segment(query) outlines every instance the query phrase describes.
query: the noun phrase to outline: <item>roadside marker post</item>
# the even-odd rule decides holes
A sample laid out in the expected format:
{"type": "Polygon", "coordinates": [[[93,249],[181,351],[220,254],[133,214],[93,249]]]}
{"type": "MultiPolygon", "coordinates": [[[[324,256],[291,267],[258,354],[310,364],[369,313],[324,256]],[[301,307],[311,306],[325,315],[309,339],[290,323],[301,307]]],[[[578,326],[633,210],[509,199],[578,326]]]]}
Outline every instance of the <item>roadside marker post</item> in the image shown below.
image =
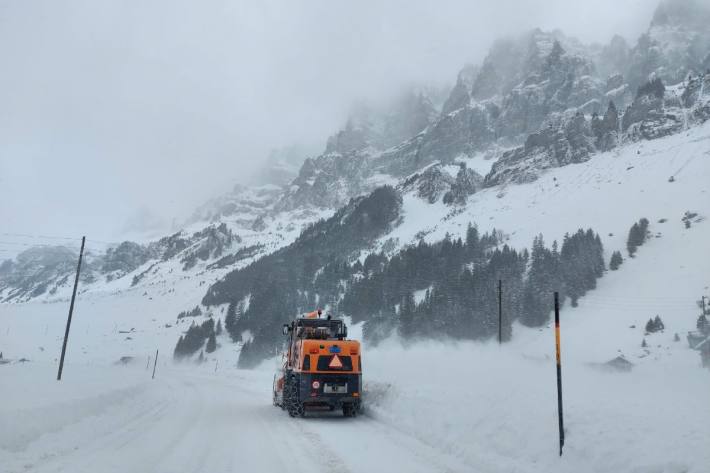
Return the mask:
{"type": "Polygon", "coordinates": [[[158,349],[156,349],[156,353],[154,362],[154,366],[152,375],[152,379],[156,378],[155,377],[156,368],[157,364],[158,354],[158,349]]]}
{"type": "Polygon", "coordinates": [[[559,435],[559,455],[562,456],[564,443],[565,439],[564,435],[563,412],[562,390],[561,369],[561,358],[560,335],[559,299],[559,294],[555,291],[554,296],[555,324],[556,354],[557,395],[558,399],[558,413],[559,435]]]}

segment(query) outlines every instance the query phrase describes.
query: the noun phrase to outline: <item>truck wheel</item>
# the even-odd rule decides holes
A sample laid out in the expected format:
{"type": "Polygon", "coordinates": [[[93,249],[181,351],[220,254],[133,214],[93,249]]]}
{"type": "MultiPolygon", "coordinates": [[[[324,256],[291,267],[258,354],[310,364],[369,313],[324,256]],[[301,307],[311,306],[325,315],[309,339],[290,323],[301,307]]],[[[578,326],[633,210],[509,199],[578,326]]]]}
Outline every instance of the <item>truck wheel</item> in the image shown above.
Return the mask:
{"type": "Polygon", "coordinates": [[[284,397],[283,402],[291,417],[302,417],[306,414],[302,403],[300,402],[298,388],[298,384],[295,377],[290,377],[284,389],[284,397]]]}

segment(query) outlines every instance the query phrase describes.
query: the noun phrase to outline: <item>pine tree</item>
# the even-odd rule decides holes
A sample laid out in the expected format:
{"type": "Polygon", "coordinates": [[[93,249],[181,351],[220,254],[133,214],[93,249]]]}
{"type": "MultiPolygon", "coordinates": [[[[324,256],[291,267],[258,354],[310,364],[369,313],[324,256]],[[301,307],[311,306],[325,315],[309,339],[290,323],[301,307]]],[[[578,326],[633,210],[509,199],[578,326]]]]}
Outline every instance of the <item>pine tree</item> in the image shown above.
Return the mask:
{"type": "Polygon", "coordinates": [[[643,348],[647,348],[647,345],[648,347],[645,337],[642,341],[641,347],[643,348]]]}
{"type": "Polygon", "coordinates": [[[523,298],[523,310],[521,316],[521,322],[525,325],[532,327],[544,325],[547,321],[552,308],[551,300],[553,292],[560,290],[561,280],[559,273],[560,259],[558,254],[544,247],[544,238],[540,235],[534,239],[530,258],[531,262],[527,280],[525,286],[523,298]]]}
{"type": "Polygon", "coordinates": [[[627,248],[629,256],[633,257],[637,249],[638,245],[638,237],[640,229],[637,223],[634,223],[631,228],[627,240],[627,248]]]}
{"type": "Polygon", "coordinates": [[[617,270],[622,263],[623,263],[623,258],[620,252],[615,250],[612,254],[611,259],[609,264],[609,268],[612,270],[617,270]]]}
{"type": "Polygon", "coordinates": [[[412,337],[415,333],[414,318],[416,309],[416,305],[413,294],[410,292],[403,297],[400,305],[399,324],[399,333],[404,339],[412,337]]]}
{"type": "Polygon", "coordinates": [[[656,331],[661,331],[665,329],[665,326],[661,319],[659,315],[657,315],[654,320],[654,325],[656,329],[656,331]]]}
{"type": "Polygon", "coordinates": [[[237,322],[241,315],[242,311],[242,303],[232,301],[229,305],[227,310],[227,314],[225,320],[224,328],[230,336],[235,342],[240,340],[240,335],[237,329],[237,322]]]}
{"type": "Polygon", "coordinates": [[[645,328],[647,333],[653,333],[664,330],[665,326],[660,317],[658,315],[654,318],[649,319],[647,323],[645,328]]]}
{"type": "Polygon", "coordinates": [[[197,361],[198,364],[202,364],[205,360],[204,355],[204,351],[201,350],[198,358],[197,361]]]}
{"type": "Polygon", "coordinates": [[[647,323],[646,322],[645,331],[648,333],[653,333],[656,331],[656,327],[653,319],[649,319],[647,323]]]}
{"type": "Polygon", "coordinates": [[[216,349],[217,348],[216,337],[214,330],[210,335],[207,342],[205,349],[206,353],[213,353],[216,349]]]}
{"type": "Polygon", "coordinates": [[[627,243],[627,248],[629,255],[633,257],[638,247],[642,245],[645,241],[647,236],[649,223],[648,219],[644,218],[640,218],[639,222],[633,224],[629,232],[627,243]]]}
{"type": "Polygon", "coordinates": [[[680,340],[679,334],[677,333],[675,333],[674,337],[674,341],[677,342],[681,341],[680,340]]]}
{"type": "Polygon", "coordinates": [[[180,336],[178,340],[174,349],[174,358],[177,358],[176,359],[181,357],[185,354],[183,344],[184,346],[184,337],[180,336]]]}
{"type": "Polygon", "coordinates": [[[221,319],[218,319],[217,325],[215,331],[216,335],[218,336],[222,334],[223,329],[221,319]]]}

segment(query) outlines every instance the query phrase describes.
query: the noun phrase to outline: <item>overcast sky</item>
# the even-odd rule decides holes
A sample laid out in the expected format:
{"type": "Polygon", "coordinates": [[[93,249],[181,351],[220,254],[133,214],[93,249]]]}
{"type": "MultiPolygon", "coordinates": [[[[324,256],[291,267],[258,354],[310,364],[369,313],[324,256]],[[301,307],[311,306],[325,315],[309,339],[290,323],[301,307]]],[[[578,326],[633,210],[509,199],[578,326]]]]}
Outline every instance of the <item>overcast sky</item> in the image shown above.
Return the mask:
{"type": "Polygon", "coordinates": [[[161,230],[167,231],[174,218],[183,219],[196,205],[246,179],[271,148],[297,142],[323,145],[328,134],[341,125],[354,99],[386,97],[403,84],[413,82],[452,83],[459,68],[466,62],[479,62],[495,38],[537,26],[547,29],[558,28],[587,42],[606,42],[617,31],[632,41],[648,26],[655,0],[597,0],[585,2],[565,0],[393,1],[371,0],[273,1],[91,0],[0,0],[0,232],[54,235],[87,235],[104,241],[122,238],[127,221],[150,214],[163,221],[161,230]]]}

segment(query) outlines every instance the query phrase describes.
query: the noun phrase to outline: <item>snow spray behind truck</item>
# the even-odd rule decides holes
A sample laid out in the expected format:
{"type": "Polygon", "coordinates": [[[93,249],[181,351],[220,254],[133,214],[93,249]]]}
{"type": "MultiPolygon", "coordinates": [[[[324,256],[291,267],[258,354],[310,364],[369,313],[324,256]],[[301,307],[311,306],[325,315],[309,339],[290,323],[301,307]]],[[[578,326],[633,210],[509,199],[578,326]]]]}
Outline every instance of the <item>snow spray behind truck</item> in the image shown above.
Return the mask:
{"type": "Polygon", "coordinates": [[[329,410],[342,409],[344,416],[355,417],[362,406],[362,387],[361,350],[359,341],[347,339],[347,327],[343,321],[329,317],[323,318],[320,309],[283,326],[283,333],[289,337],[282,367],[275,377],[273,389],[273,404],[285,410],[293,417],[301,417],[305,415],[306,410],[329,410]]]}

